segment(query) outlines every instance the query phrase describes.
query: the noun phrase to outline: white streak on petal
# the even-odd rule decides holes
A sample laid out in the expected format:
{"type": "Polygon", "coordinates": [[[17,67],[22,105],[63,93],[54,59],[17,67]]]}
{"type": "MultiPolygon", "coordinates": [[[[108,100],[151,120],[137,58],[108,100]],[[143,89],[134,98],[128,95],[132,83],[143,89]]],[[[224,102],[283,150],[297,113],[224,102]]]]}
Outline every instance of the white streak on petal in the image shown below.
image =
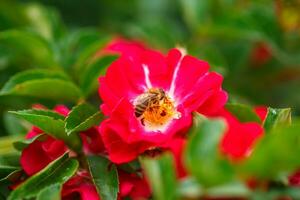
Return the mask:
{"type": "Polygon", "coordinates": [[[186,54],[186,52],[185,51],[181,51],[181,49],[178,50],[180,50],[182,54],[181,57],[178,62],[175,68],[173,75],[171,84],[169,92],[170,97],[174,99],[175,95],[174,93],[175,91],[175,85],[176,79],[178,75],[178,73],[182,60],[186,54]]]}
{"type": "Polygon", "coordinates": [[[149,76],[149,72],[150,74],[148,66],[144,64],[142,64],[144,72],[145,80],[146,85],[148,89],[152,88],[152,86],[149,76]]]}

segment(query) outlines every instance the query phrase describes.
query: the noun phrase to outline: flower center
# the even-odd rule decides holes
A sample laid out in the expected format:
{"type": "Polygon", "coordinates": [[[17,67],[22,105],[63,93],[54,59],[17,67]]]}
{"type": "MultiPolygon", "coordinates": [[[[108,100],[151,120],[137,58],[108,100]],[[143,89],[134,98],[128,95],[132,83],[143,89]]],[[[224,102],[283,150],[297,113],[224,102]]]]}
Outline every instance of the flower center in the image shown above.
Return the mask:
{"type": "Polygon", "coordinates": [[[175,108],[173,100],[167,95],[163,89],[159,88],[152,88],[137,97],[134,101],[135,112],[135,116],[140,119],[141,123],[147,130],[154,131],[163,131],[172,119],[176,119],[180,118],[180,114],[175,108]]]}

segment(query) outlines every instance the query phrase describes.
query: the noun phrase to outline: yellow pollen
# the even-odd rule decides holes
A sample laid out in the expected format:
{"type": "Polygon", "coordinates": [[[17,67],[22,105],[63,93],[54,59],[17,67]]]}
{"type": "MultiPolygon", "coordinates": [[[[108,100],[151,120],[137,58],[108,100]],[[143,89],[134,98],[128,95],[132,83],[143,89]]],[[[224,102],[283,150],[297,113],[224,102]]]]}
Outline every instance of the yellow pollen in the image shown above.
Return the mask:
{"type": "Polygon", "coordinates": [[[167,96],[163,90],[161,89],[155,88],[151,88],[153,89],[150,89],[142,95],[138,96],[134,104],[135,105],[136,115],[141,121],[142,125],[152,130],[159,130],[167,124],[173,119],[181,117],[179,111],[178,113],[171,98],[167,96]]]}

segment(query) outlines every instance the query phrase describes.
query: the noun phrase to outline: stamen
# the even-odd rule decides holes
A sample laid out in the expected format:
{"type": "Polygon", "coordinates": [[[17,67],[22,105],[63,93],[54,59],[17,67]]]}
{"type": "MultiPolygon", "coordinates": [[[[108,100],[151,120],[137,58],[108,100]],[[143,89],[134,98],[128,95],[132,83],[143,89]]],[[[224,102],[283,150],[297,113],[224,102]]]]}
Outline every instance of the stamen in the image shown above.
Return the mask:
{"type": "Polygon", "coordinates": [[[147,91],[136,98],[134,102],[135,110],[135,116],[139,119],[141,123],[146,129],[150,131],[163,131],[173,119],[177,119],[180,117],[180,113],[176,109],[174,103],[170,97],[165,93],[163,89],[156,88],[152,88],[147,91]]]}

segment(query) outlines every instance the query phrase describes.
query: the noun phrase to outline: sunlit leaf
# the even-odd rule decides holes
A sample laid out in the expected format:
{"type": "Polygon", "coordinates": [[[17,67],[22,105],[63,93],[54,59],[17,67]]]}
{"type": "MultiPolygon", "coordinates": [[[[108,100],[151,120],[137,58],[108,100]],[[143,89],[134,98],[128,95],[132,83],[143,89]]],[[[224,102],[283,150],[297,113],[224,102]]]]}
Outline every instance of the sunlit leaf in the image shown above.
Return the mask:
{"type": "Polygon", "coordinates": [[[155,199],[160,200],[173,200],[178,198],[178,194],[176,192],[177,185],[175,168],[174,163],[173,156],[169,154],[165,154],[161,156],[154,158],[147,158],[145,157],[141,158],[142,167],[145,171],[146,176],[150,183],[153,193],[155,199]]]}
{"type": "Polygon", "coordinates": [[[278,109],[270,108],[269,106],[266,118],[264,122],[264,126],[265,130],[268,130],[279,125],[287,125],[291,124],[291,109],[289,108],[282,109],[278,109]]]}
{"type": "Polygon", "coordinates": [[[60,184],[56,184],[49,186],[40,191],[38,195],[37,196],[37,200],[61,200],[61,193],[62,185],[60,184]]]}
{"type": "Polygon", "coordinates": [[[221,120],[209,120],[198,114],[194,114],[193,125],[189,132],[190,137],[188,141],[187,146],[185,153],[185,162],[188,169],[201,185],[206,186],[212,186],[221,184],[227,181],[232,180],[233,176],[233,169],[227,160],[221,157],[219,150],[219,144],[223,134],[225,130],[225,123],[221,120]]]}

